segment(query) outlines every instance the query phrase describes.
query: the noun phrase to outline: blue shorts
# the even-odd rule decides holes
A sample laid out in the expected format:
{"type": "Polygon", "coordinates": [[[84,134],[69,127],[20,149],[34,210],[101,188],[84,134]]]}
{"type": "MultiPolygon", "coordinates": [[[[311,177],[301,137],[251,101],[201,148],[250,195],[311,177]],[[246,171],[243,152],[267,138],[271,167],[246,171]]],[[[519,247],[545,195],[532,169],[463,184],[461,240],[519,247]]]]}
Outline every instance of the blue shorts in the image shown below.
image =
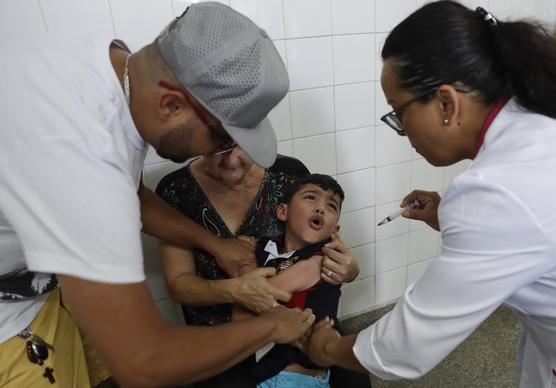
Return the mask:
{"type": "Polygon", "coordinates": [[[294,372],[287,371],[283,371],[276,375],[258,384],[256,388],[330,388],[329,384],[330,370],[326,370],[326,373],[322,376],[312,376],[294,372]]]}

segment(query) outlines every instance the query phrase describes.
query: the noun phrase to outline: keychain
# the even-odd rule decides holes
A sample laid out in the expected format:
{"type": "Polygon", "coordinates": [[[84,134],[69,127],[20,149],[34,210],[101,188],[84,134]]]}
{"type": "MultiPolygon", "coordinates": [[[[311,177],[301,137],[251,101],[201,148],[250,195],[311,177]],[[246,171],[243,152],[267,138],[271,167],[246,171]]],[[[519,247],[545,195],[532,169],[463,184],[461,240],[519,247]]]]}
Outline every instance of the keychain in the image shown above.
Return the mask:
{"type": "MultiPolygon", "coordinates": [[[[26,327],[18,336],[26,340],[26,353],[29,360],[33,363],[42,366],[49,355],[49,349],[54,351],[54,347],[46,342],[39,336],[33,333],[30,327],[26,327]]],[[[54,369],[46,366],[43,376],[48,379],[51,384],[54,384],[56,380],[53,374],[54,369]]]]}

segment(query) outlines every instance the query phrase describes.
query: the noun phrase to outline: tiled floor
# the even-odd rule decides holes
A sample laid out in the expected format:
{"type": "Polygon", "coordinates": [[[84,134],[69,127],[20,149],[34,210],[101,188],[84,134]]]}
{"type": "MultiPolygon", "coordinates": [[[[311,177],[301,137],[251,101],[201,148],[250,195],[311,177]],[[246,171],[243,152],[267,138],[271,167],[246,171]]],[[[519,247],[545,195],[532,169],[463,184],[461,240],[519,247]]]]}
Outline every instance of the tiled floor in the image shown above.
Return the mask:
{"type": "MultiPolygon", "coordinates": [[[[521,330],[521,325],[508,308],[501,307],[480,325],[476,331],[442,362],[426,375],[419,379],[411,381],[385,381],[372,377],[373,388],[472,388],[511,388],[516,387],[515,378],[516,352],[521,330]]],[[[388,307],[342,321],[342,327],[348,332],[357,332],[376,320],[391,308],[388,307]]]]}

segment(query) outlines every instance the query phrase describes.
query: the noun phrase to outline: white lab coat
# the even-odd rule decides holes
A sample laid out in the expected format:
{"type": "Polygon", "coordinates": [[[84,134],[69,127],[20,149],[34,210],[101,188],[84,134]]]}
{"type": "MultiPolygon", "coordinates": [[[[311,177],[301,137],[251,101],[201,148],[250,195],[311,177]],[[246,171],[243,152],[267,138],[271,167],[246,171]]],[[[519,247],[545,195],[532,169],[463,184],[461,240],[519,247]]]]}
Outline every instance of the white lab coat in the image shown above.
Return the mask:
{"type": "Polygon", "coordinates": [[[488,130],[479,153],[466,170],[456,178],[441,201],[438,213],[442,239],[441,253],[418,281],[410,285],[392,311],[358,335],[354,348],[355,356],[371,373],[384,379],[417,378],[429,371],[454,349],[503,302],[514,310],[524,326],[524,334],[520,344],[517,376],[520,388],[556,388],[556,378],[552,375],[556,367],[556,120],[526,111],[512,99],[498,114],[488,130]]]}

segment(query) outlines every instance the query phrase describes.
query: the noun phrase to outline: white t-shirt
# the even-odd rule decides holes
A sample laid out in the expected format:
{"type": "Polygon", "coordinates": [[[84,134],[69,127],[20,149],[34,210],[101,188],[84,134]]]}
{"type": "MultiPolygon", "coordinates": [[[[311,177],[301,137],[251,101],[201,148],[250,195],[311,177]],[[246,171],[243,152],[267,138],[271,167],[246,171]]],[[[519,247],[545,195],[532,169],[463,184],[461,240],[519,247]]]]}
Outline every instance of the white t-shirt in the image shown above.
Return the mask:
{"type": "MultiPolygon", "coordinates": [[[[71,275],[88,280],[111,283],[128,283],[144,281],[140,230],[141,226],[137,188],[147,149],[133,122],[117,78],[109,58],[110,38],[61,42],[48,39],[2,43],[3,54],[0,60],[0,115],[1,119],[0,144],[0,275],[25,266],[31,271],[71,275]]],[[[45,296],[34,299],[0,304],[0,343],[15,335],[31,321],[43,304],[45,296]]]]}
{"type": "Polygon", "coordinates": [[[518,379],[520,387],[550,388],[556,368],[556,120],[526,111],[511,99],[497,116],[488,130],[480,152],[467,169],[456,178],[441,201],[438,213],[442,239],[441,253],[418,281],[410,286],[391,312],[358,335],[354,348],[357,359],[372,373],[384,379],[417,378],[429,371],[457,346],[501,304],[505,303],[515,311],[524,324],[524,335],[519,352],[518,379]]]}

